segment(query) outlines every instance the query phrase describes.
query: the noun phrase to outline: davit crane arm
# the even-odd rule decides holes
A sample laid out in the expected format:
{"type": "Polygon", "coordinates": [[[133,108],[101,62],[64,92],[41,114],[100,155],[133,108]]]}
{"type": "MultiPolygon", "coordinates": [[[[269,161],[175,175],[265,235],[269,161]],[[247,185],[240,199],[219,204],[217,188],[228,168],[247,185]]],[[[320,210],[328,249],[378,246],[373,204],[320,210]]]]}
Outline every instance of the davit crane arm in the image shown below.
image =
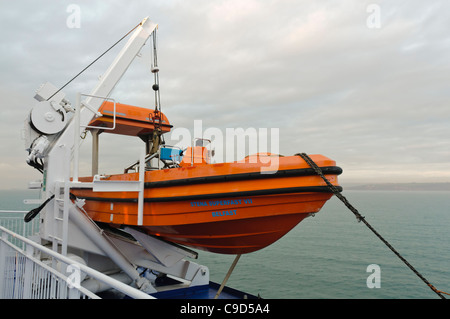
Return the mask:
{"type": "Polygon", "coordinates": [[[74,144],[74,126],[78,124],[82,127],[87,126],[94,116],[100,116],[98,110],[104,101],[103,97],[98,99],[94,96],[109,97],[112,91],[148,39],[157,28],[156,24],[145,17],[137,27],[126,44],[106,71],[101,77],[98,83],[85,100],[80,102],[79,124],[72,119],[68,119],[67,113],[75,111],[63,93],[50,83],[45,83],[37,90],[34,98],[38,101],[32,109],[25,123],[23,134],[28,152],[27,163],[45,173],[44,179],[50,184],[65,174],[59,165],[49,165],[55,157],[55,149],[62,145],[73,150],[74,144]]]}

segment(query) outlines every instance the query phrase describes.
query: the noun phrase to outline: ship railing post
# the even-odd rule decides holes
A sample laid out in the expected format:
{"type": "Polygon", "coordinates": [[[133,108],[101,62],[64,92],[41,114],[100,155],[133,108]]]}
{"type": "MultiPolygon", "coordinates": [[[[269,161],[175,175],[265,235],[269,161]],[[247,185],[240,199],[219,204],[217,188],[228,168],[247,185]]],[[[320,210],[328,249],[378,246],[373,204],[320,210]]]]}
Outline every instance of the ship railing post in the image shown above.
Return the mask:
{"type": "Polygon", "coordinates": [[[22,298],[25,299],[30,299],[31,297],[32,291],[33,267],[33,260],[32,262],[31,258],[33,255],[34,249],[31,245],[27,245],[26,248],[26,257],[25,266],[23,294],[22,298]]]}
{"type": "Polygon", "coordinates": [[[79,91],[76,96],[76,105],[74,121],[75,125],[74,126],[75,133],[74,140],[74,151],[73,164],[74,162],[73,169],[73,182],[78,182],[79,155],[80,133],[80,118],[81,98],[81,94],[79,91]]]}
{"type": "Polygon", "coordinates": [[[0,299],[4,299],[5,285],[5,278],[6,258],[8,246],[7,246],[6,242],[8,238],[8,234],[6,232],[2,232],[0,242],[0,299]]]}
{"type": "Polygon", "coordinates": [[[70,150],[66,147],[64,150],[65,163],[68,163],[68,168],[64,177],[64,191],[63,204],[62,213],[63,211],[62,220],[62,241],[61,246],[62,244],[61,251],[62,255],[67,256],[68,234],[68,223],[69,219],[70,195],[70,150]]]}
{"type": "Polygon", "coordinates": [[[141,153],[139,167],[139,183],[138,204],[138,225],[141,226],[143,225],[143,215],[144,197],[144,193],[145,173],[145,152],[145,148],[141,153]]]}

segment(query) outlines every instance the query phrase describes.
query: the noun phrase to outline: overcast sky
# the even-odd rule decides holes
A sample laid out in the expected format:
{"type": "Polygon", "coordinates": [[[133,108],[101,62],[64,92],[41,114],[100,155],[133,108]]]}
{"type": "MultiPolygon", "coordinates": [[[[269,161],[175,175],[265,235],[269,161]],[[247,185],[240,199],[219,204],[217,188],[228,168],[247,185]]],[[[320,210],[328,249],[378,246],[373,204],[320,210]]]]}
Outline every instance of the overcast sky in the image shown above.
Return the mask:
{"type": "MultiPolygon", "coordinates": [[[[47,80],[60,87],[112,44],[147,16],[158,24],[158,53],[162,109],[174,126],[192,129],[195,120],[202,120],[203,127],[230,128],[279,128],[279,153],[286,155],[302,152],[325,155],[335,160],[344,171],[340,179],[344,183],[393,182],[450,182],[450,2],[409,0],[371,1],[352,0],[342,1],[248,1],[192,1],[9,1],[1,0],[0,16],[1,48],[0,54],[1,72],[0,161],[1,189],[26,188],[29,180],[40,179],[40,174],[25,163],[27,153],[20,132],[34,102],[34,91],[47,80]],[[74,22],[70,5],[76,5],[80,9],[79,24],[74,27],[74,22]]],[[[112,95],[118,102],[153,108],[154,102],[150,69],[150,46],[146,45],[112,95]]],[[[100,139],[101,147],[100,170],[111,170],[114,164],[118,174],[138,157],[142,142],[128,138],[103,134],[100,139]]],[[[68,99],[74,104],[76,91],[90,92],[117,52],[115,49],[65,89],[68,99]]],[[[89,172],[89,146],[83,146],[82,172],[89,172]]]]}

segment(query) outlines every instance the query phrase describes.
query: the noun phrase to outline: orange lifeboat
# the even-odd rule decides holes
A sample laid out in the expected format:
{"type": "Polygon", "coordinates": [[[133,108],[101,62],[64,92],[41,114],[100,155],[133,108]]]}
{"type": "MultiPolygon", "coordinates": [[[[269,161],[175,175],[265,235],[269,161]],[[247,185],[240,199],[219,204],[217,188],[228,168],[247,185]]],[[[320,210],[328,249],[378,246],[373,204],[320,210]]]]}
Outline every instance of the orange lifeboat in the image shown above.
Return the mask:
{"type": "MultiPolygon", "coordinates": [[[[88,188],[71,189],[74,195],[85,200],[84,208],[94,221],[119,227],[125,225],[138,227],[142,231],[168,241],[202,250],[224,254],[240,254],[253,252],[268,246],[282,237],[306,217],[319,211],[332,194],[326,184],[300,156],[282,156],[270,154],[257,154],[246,157],[243,161],[211,164],[209,158],[209,153],[205,147],[197,146],[184,151],[170,152],[171,156],[180,157],[176,166],[157,170],[145,171],[143,222],[138,226],[138,196],[136,192],[96,192],[88,188]],[[276,169],[267,171],[261,168],[267,167],[269,161],[276,161],[276,169]]],[[[318,165],[331,183],[339,188],[337,177],[342,171],[333,160],[321,155],[310,155],[311,159],[318,165]]],[[[139,181],[139,172],[112,175],[104,178],[109,181],[139,181]]],[[[148,121],[141,119],[147,130],[146,134],[153,132],[148,121]]],[[[93,177],[79,178],[84,182],[91,182],[93,177]]],[[[171,129],[166,117],[160,116],[166,120],[166,131],[171,129]]],[[[128,119],[133,126],[140,121],[128,119]]],[[[125,119],[122,125],[128,125],[125,119]]],[[[123,133],[129,130],[123,127],[123,133]]]]}

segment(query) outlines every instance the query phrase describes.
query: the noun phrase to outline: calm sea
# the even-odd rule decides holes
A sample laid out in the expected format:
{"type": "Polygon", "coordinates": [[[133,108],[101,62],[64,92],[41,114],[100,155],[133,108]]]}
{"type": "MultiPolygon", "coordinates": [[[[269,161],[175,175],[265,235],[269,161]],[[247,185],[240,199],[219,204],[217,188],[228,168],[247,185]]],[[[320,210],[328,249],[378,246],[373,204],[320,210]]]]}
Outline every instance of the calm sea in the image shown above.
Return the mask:
{"type": "MultiPolygon", "coordinates": [[[[355,216],[334,196],[315,217],[309,217],[303,221],[282,239],[263,250],[250,254],[242,255],[227,285],[266,298],[284,299],[299,298],[329,299],[344,298],[381,298],[385,299],[408,298],[439,298],[436,294],[418,277],[362,223],[358,223],[355,216]],[[378,265],[380,270],[380,288],[368,288],[367,280],[373,271],[368,272],[367,267],[373,264],[378,265]]],[[[450,293],[450,232],[450,192],[400,191],[343,191],[346,197],[381,235],[432,284],[438,289],[450,293]]],[[[225,276],[235,256],[199,252],[198,262],[209,267],[212,281],[221,282],[225,276]]],[[[37,192],[0,191],[0,209],[28,210],[32,208],[22,203],[22,198],[38,198],[37,192]]]]}

